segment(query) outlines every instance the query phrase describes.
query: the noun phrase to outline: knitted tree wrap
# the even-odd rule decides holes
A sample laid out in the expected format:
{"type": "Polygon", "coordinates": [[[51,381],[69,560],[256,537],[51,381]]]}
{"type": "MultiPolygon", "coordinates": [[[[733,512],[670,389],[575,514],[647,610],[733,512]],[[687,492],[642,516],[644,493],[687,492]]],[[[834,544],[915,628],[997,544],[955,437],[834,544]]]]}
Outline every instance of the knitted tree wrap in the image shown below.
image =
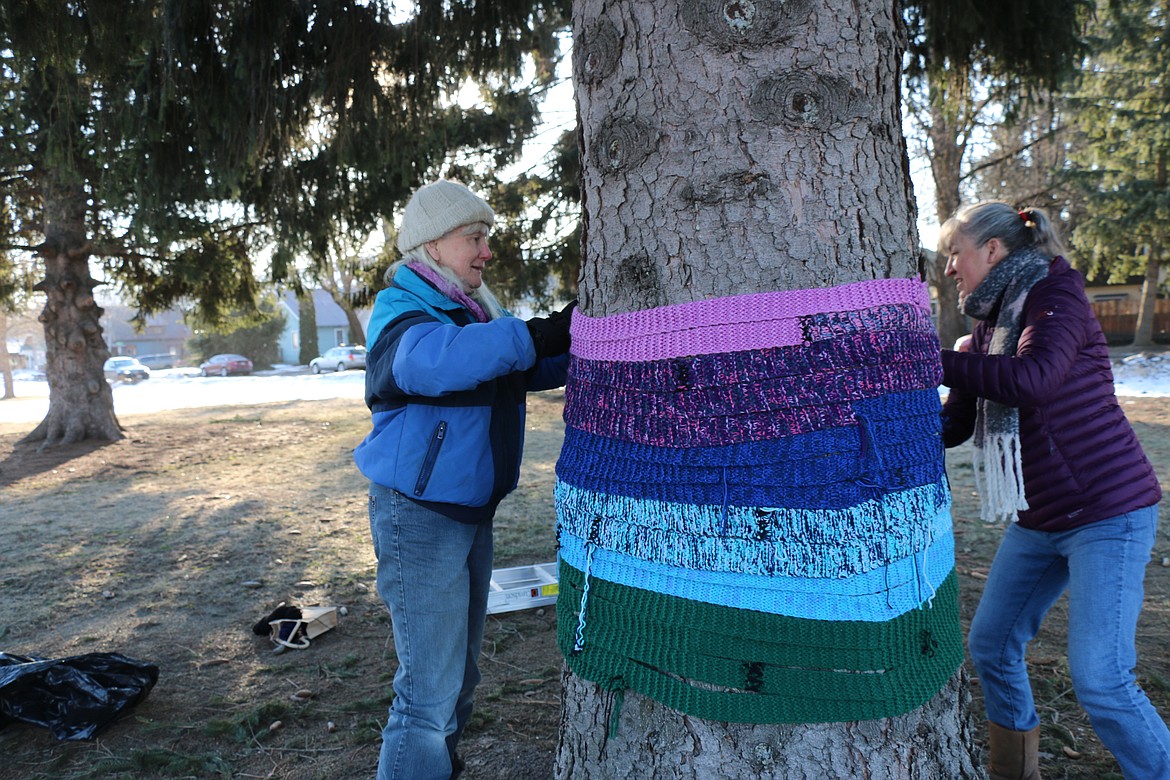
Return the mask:
{"type": "Polygon", "coordinates": [[[626,587],[594,578],[589,589],[589,639],[583,651],[574,654],[573,647],[583,575],[562,561],[558,605],[558,641],[575,673],[610,688],[631,688],[684,713],[709,720],[754,723],[803,723],[868,720],[901,714],[922,705],[936,694],[963,660],[956,577],[953,571],[941,582],[932,608],[916,609],[885,623],[841,622],[805,620],[732,609],[626,587]]]}
{"type": "Polygon", "coordinates": [[[603,549],[558,529],[559,556],[562,561],[604,580],[709,603],[810,619],[881,622],[918,608],[930,600],[936,586],[953,568],[954,545],[946,517],[947,534],[938,536],[936,542],[920,554],[901,559],[887,566],[847,578],[780,577],[728,572],[709,572],[666,565],[603,549]]]}
{"type": "Polygon", "coordinates": [[[911,279],[886,279],[850,284],[828,289],[803,290],[734,296],[597,318],[574,315],[572,328],[573,354],[587,360],[648,361],[713,353],[760,350],[780,346],[804,344],[809,317],[845,312],[865,312],[871,317],[880,315],[885,305],[912,305],[929,324],[930,307],[929,292],[924,284],[911,279]]]}
{"type": "Polygon", "coordinates": [[[857,283],[834,288],[738,296],[593,319],[576,312],[565,410],[566,436],[558,466],[556,493],[561,582],[558,610],[559,642],[573,671],[612,690],[631,688],[685,713],[715,720],[758,723],[847,721],[893,716],[921,705],[937,692],[962,661],[949,494],[943,470],[937,387],[942,368],[925,284],[903,279],[857,283]]]}
{"type": "Polygon", "coordinates": [[[561,481],[556,488],[559,524],[565,534],[585,540],[597,547],[672,566],[702,571],[824,578],[843,578],[877,569],[930,547],[941,517],[944,531],[949,532],[949,504],[944,483],[894,493],[841,510],[727,507],[640,500],[580,490],[561,481]]]}

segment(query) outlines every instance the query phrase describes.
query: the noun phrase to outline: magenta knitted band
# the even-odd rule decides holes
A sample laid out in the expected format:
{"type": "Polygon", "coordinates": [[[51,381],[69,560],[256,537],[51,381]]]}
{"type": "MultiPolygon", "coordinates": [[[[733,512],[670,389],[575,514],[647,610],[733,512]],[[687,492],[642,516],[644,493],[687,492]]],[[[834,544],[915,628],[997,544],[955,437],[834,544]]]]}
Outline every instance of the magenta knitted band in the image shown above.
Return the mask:
{"type": "Polygon", "coordinates": [[[816,314],[874,308],[885,305],[911,303],[930,315],[928,286],[916,279],[882,279],[844,285],[832,288],[762,293],[713,299],[597,318],[587,317],[578,310],[572,315],[572,355],[590,360],[651,361],[691,355],[754,350],[803,344],[806,336],[799,318],[816,314]]]}

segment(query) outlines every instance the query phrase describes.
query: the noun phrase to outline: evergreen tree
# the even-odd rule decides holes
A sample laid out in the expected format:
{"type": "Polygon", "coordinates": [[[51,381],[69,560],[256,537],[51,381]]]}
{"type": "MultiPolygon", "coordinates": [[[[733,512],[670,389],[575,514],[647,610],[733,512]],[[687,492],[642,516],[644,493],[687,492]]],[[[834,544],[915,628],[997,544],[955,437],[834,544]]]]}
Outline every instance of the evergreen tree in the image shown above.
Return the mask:
{"type": "Polygon", "coordinates": [[[100,283],[121,285],[146,314],[184,297],[195,302],[200,317],[211,323],[234,311],[254,308],[259,288],[254,263],[261,247],[274,247],[267,275],[273,282],[289,276],[294,257],[319,259],[338,227],[362,235],[395,210],[421,181],[438,173],[450,149],[491,147],[502,161],[514,156],[538,115],[526,93],[508,88],[530,51],[541,61],[555,46],[554,30],[562,25],[567,0],[504,0],[463,3],[422,0],[408,19],[395,19],[388,5],[347,0],[172,0],[57,2],[50,0],[0,0],[0,178],[40,235],[20,242],[21,225],[0,237],[0,247],[34,252],[41,265],[51,402],[47,417],[26,439],[47,444],[122,436],[101,367],[107,355],[92,290],[100,283]],[[450,100],[467,78],[497,77],[483,105],[466,111],[450,100]]]}
{"type": "Polygon", "coordinates": [[[1085,141],[1075,154],[1077,180],[1084,186],[1087,197],[1086,211],[1072,240],[1091,261],[1091,271],[1103,271],[1115,280],[1134,274],[1144,274],[1142,301],[1133,344],[1143,347],[1152,343],[1154,309],[1161,269],[1165,260],[1170,219],[1170,55],[1170,3],[1165,0],[1102,0],[1093,29],[1094,51],[1082,67],[1077,88],[1068,98],[1085,141]]]}
{"type": "Polygon", "coordinates": [[[546,158],[546,170],[541,173],[528,172],[511,180],[492,184],[493,202],[503,218],[503,227],[493,233],[494,252],[499,259],[493,271],[493,290],[510,304],[522,300],[532,301],[537,309],[550,309],[576,295],[580,258],[581,233],[580,210],[580,181],[581,171],[576,128],[561,134],[546,158]]]}
{"type": "MultiPolygon", "coordinates": [[[[1021,3],[927,0],[910,4],[908,15],[911,33],[907,77],[907,105],[920,130],[919,145],[929,159],[934,187],[936,220],[940,224],[954,214],[971,188],[963,189],[976,168],[968,159],[976,135],[990,127],[1011,126],[1038,94],[1051,93],[1075,65],[1086,44],[1080,36],[1081,24],[1092,7],[1092,0],[1030,1],[1021,3]]],[[[939,251],[925,263],[926,279],[934,287],[939,307],[939,329],[942,342],[948,345],[968,330],[959,310],[957,292],[945,275],[946,256],[939,251]]]]}

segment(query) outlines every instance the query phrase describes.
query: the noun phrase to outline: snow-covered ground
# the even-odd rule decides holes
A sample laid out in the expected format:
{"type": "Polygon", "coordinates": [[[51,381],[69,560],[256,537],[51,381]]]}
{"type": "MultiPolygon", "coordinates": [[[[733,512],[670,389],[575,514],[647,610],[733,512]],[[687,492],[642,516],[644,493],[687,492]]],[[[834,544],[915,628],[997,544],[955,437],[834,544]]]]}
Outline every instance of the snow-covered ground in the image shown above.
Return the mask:
{"type": "MultiPolygon", "coordinates": [[[[117,383],[112,388],[116,413],[121,416],[197,407],[255,404],[294,400],[317,400],[343,397],[361,399],[364,394],[365,371],[359,370],[313,375],[304,368],[280,367],[274,370],[246,376],[216,377],[199,377],[197,369],[172,369],[152,371],[151,378],[133,385],[117,383]]],[[[18,376],[15,382],[15,399],[0,401],[0,423],[39,422],[48,410],[48,386],[46,381],[25,379],[18,376]]]]}
{"type": "MultiPolygon", "coordinates": [[[[155,371],[150,379],[135,385],[115,384],[113,389],[116,414],[121,416],[196,407],[255,404],[294,400],[317,400],[342,397],[359,399],[363,397],[365,372],[360,370],[314,375],[303,368],[279,367],[275,370],[249,376],[202,378],[192,369],[176,369],[155,371]]],[[[1138,353],[1127,357],[1115,359],[1113,367],[1118,397],[1170,397],[1170,353],[1138,353]]],[[[0,401],[0,423],[38,422],[46,414],[48,406],[48,387],[45,381],[18,378],[15,384],[16,399],[0,401]]]]}
{"type": "Polygon", "coordinates": [[[1114,360],[1113,367],[1117,395],[1128,397],[1170,397],[1170,353],[1155,353],[1141,352],[1127,357],[1114,360]]]}

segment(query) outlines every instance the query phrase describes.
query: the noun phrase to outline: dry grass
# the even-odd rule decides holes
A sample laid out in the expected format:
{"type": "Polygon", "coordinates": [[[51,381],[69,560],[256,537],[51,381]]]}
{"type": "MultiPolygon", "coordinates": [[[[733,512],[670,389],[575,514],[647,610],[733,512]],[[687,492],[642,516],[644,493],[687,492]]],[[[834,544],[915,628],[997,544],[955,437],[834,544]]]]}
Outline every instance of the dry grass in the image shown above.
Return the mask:
{"type": "MultiPolygon", "coordinates": [[[[394,667],[388,617],[373,591],[374,561],[368,538],[365,487],[350,455],[369,425],[361,401],[336,400],[185,411],[128,418],[126,441],[41,454],[14,444],[30,426],[0,426],[0,516],[5,531],[0,604],[0,650],[45,657],[112,650],[155,663],[162,669],[159,685],[129,716],[89,743],[58,742],[42,729],[13,725],[0,731],[0,779],[77,780],[84,778],[352,778],[372,776],[394,667]],[[280,602],[344,605],[348,614],[308,649],[274,656],[267,641],[251,634],[250,626],[280,602]],[[300,688],[314,692],[305,702],[289,698],[300,688]]],[[[464,747],[470,765],[467,780],[549,778],[558,722],[560,656],[555,643],[555,609],[500,614],[489,618],[478,711],[464,747]]],[[[1083,780],[1118,777],[1116,764],[1096,740],[1071,694],[1064,654],[1064,604],[1058,604],[1029,656],[1044,720],[1044,777],[1083,780]]],[[[552,471],[562,435],[559,393],[532,395],[523,485],[501,508],[497,523],[497,567],[553,560],[552,471]]],[[[1000,532],[978,524],[963,450],[950,457],[964,621],[971,615],[1000,532]]],[[[1170,712],[1170,569],[1154,564],[1147,579],[1147,605],[1141,625],[1140,678],[1164,714],[1170,712]]],[[[1170,464],[1170,401],[1140,400],[1125,405],[1165,482],[1170,464]]],[[[1160,533],[1155,559],[1170,555],[1166,530],[1160,533]]]]}

